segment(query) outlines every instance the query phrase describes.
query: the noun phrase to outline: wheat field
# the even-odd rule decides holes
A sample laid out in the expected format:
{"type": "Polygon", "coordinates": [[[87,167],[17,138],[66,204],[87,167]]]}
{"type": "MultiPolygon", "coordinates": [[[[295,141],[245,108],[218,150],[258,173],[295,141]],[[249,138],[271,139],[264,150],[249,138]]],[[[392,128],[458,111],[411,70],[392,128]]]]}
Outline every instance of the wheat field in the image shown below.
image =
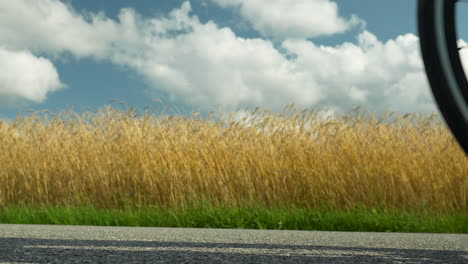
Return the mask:
{"type": "Polygon", "coordinates": [[[124,112],[108,105],[102,114],[87,112],[80,116],[72,111],[40,117],[38,111],[9,123],[0,121],[0,207],[15,205],[33,206],[40,205],[78,205],[89,204],[104,208],[120,208],[124,206],[145,207],[176,207],[181,208],[201,202],[242,207],[258,204],[273,208],[282,206],[324,209],[381,208],[409,210],[429,210],[433,212],[468,212],[468,163],[467,157],[443,122],[435,123],[432,117],[419,117],[411,123],[411,115],[397,117],[394,122],[387,123],[371,118],[345,116],[335,120],[317,118],[317,112],[311,111],[294,112],[289,115],[273,114],[266,110],[255,109],[258,118],[246,122],[234,121],[222,122],[218,120],[202,119],[198,112],[189,117],[175,116],[156,117],[152,114],[136,115],[133,108],[124,112]]]}

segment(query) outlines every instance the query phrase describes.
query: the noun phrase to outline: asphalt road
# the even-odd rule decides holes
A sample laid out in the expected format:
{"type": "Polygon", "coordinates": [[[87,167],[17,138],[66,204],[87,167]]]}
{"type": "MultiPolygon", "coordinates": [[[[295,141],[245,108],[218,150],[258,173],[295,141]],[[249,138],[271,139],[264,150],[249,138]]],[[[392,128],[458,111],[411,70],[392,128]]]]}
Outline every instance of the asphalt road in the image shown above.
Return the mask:
{"type": "Polygon", "coordinates": [[[339,232],[220,229],[107,227],[85,226],[6,225],[0,225],[0,263],[205,263],[370,263],[468,263],[468,235],[456,234],[383,233],[339,232]]]}

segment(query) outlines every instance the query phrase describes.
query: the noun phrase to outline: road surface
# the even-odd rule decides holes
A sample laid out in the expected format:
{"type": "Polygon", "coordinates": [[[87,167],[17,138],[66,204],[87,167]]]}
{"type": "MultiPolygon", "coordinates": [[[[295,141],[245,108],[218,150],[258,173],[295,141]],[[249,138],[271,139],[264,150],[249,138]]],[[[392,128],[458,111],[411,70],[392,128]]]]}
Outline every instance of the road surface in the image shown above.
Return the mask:
{"type": "Polygon", "coordinates": [[[380,233],[255,230],[227,229],[159,228],[109,227],[85,226],[9,225],[0,224],[0,263],[204,263],[355,263],[468,263],[468,235],[460,234],[380,233]]]}

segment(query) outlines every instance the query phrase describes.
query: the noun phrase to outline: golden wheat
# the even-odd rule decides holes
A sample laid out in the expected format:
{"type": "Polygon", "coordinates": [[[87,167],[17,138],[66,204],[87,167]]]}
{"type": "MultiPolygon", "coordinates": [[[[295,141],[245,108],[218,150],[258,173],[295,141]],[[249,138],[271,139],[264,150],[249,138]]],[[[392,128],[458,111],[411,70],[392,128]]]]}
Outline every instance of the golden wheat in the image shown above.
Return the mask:
{"type": "Polygon", "coordinates": [[[192,115],[192,119],[176,116],[157,118],[146,113],[139,119],[132,108],[128,111],[120,111],[108,105],[103,113],[86,113],[80,116],[72,112],[56,114],[53,119],[39,118],[37,112],[9,123],[0,122],[0,207],[12,205],[81,205],[90,203],[97,207],[118,208],[126,205],[180,207],[203,201],[234,206],[247,206],[258,203],[269,207],[296,206],[315,208],[350,209],[359,206],[412,210],[426,209],[438,212],[468,212],[468,159],[443,122],[435,125],[431,121],[433,117],[417,119],[419,126],[409,122],[408,115],[397,118],[395,122],[385,124],[372,117],[368,119],[347,116],[332,120],[319,120],[315,112],[295,113],[291,116],[272,114],[267,110],[258,118],[226,122],[200,118],[198,111],[192,115]]]}

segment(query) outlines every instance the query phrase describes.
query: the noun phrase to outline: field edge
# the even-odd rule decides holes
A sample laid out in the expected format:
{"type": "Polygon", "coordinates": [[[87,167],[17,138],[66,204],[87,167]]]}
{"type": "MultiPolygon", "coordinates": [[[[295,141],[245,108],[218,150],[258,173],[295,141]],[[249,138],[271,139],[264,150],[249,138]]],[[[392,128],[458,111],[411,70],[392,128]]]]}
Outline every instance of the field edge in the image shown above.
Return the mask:
{"type": "Polygon", "coordinates": [[[183,209],[177,208],[136,208],[114,209],[96,208],[92,206],[69,207],[49,206],[35,207],[11,206],[0,209],[0,224],[38,224],[61,225],[127,226],[140,227],[176,227],[209,228],[258,229],[289,230],[340,231],[385,232],[451,233],[457,233],[468,234],[468,213],[440,213],[436,214],[428,212],[411,212],[370,209],[338,210],[318,210],[303,208],[269,208],[260,206],[248,208],[240,208],[203,205],[205,206],[195,206],[183,209]]]}

